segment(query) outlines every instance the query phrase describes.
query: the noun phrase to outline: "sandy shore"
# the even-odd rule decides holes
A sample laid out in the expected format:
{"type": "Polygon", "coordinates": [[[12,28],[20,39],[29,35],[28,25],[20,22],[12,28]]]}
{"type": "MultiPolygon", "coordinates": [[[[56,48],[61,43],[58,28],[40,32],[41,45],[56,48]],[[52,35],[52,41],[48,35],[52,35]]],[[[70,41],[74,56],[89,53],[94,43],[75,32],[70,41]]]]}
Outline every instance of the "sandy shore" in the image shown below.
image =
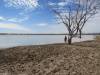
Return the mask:
{"type": "Polygon", "coordinates": [[[0,50],[0,75],[100,75],[100,41],[85,41],[87,42],[74,43],[73,45],[61,44],[56,44],[36,46],[27,46],[17,47],[0,50]]]}

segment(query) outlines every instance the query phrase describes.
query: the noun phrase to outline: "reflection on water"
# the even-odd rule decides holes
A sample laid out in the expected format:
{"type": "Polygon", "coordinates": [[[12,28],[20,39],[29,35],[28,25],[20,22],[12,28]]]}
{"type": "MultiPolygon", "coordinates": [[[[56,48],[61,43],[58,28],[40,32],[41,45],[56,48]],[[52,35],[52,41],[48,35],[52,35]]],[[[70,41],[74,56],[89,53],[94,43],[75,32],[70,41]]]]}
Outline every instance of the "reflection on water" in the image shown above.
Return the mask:
{"type": "MultiPolygon", "coordinates": [[[[63,43],[64,41],[63,42],[64,36],[65,35],[0,35],[0,48],[5,48],[17,46],[30,45],[36,45],[45,44],[58,43],[63,43]]],[[[81,37],[83,38],[82,39],[78,38],[74,38],[73,41],[74,42],[78,42],[82,41],[91,40],[95,37],[90,35],[85,35],[81,37]]]]}

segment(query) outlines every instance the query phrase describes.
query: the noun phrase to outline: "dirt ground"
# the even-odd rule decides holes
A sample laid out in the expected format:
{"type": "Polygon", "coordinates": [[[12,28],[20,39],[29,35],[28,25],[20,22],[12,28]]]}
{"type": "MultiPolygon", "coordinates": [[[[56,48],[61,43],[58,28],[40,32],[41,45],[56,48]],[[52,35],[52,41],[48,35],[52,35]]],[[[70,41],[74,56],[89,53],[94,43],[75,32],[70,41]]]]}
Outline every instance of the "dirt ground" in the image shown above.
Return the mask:
{"type": "Polygon", "coordinates": [[[17,47],[6,49],[0,50],[0,75],[100,75],[100,41],[95,40],[93,41],[88,41],[77,43],[71,44],[73,45],[61,44],[44,45],[38,46],[33,46],[17,47]]]}

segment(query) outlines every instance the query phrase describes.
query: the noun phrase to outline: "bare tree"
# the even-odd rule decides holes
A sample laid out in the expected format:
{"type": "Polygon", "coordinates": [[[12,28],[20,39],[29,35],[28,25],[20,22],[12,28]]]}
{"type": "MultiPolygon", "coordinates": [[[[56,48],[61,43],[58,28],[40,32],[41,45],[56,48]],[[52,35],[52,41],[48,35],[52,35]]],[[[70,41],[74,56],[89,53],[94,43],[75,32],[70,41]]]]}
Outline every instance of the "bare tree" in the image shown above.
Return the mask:
{"type": "Polygon", "coordinates": [[[76,18],[76,22],[77,26],[79,26],[78,30],[79,30],[80,37],[81,39],[82,31],[82,30],[87,21],[91,18],[96,14],[97,14],[100,7],[99,3],[100,5],[100,1],[98,0],[76,0],[76,1],[79,5],[77,9],[76,10],[78,15],[75,16],[79,18],[76,18]]]}
{"type": "Polygon", "coordinates": [[[60,23],[64,24],[66,27],[68,31],[68,44],[71,44],[72,42],[72,38],[78,35],[79,33],[81,39],[82,31],[82,30],[87,21],[91,18],[96,14],[97,14],[98,11],[100,7],[100,0],[61,0],[55,3],[51,2],[49,2],[49,8],[54,12],[56,16],[56,20],[60,23]]]}

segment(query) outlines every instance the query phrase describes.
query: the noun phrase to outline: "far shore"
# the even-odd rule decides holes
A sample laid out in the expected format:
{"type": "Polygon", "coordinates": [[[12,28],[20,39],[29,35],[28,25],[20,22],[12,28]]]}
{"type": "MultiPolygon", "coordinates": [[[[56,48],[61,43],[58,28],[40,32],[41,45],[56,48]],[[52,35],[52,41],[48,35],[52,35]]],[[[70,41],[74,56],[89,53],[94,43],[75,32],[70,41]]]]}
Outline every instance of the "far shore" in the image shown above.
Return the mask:
{"type": "MultiPolygon", "coordinates": [[[[67,33],[0,33],[0,35],[70,35],[67,33]]],[[[100,33],[82,33],[82,35],[100,35],[100,33]]],[[[78,33],[77,35],[79,35],[78,33]]]]}

